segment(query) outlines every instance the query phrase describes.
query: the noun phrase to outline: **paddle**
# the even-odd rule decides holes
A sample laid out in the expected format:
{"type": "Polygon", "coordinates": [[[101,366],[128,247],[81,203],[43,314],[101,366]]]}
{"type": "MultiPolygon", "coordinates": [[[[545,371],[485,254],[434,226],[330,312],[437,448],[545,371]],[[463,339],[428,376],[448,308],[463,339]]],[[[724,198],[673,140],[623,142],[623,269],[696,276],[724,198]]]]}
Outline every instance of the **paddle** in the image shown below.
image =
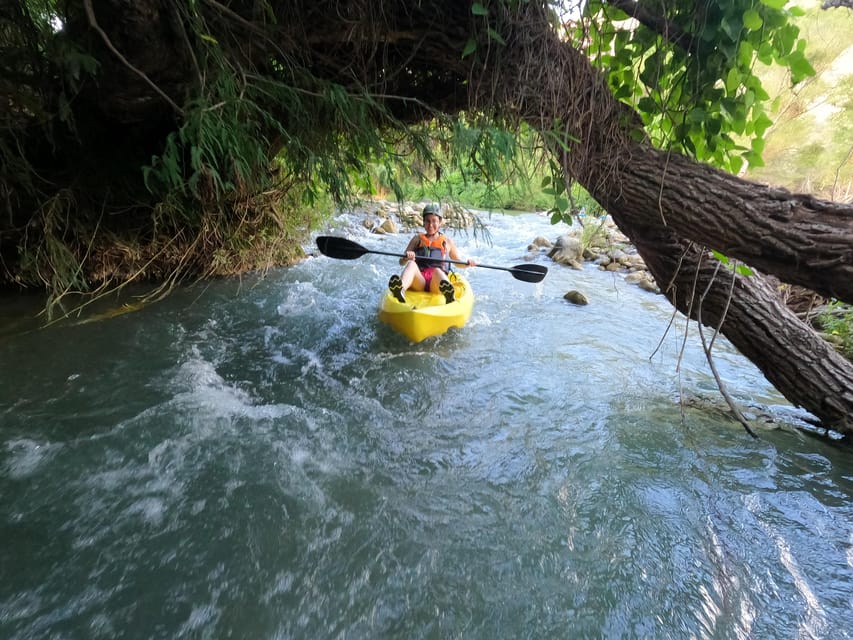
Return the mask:
{"type": "MultiPolygon", "coordinates": [[[[329,236],[319,236],[316,241],[319,249],[323,254],[333,258],[348,260],[357,259],[367,253],[392,256],[399,258],[406,256],[389,252],[368,249],[357,243],[344,238],[329,236]]],[[[515,279],[527,282],[535,283],[543,280],[548,271],[546,267],[534,264],[523,264],[508,268],[504,267],[487,265],[477,263],[477,267],[507,271],[511,273],[515,279]]],[[[447,259],[435,259],[436,262],[449,262],[460,265],[468,266],[466,262],[447,259]]]]}

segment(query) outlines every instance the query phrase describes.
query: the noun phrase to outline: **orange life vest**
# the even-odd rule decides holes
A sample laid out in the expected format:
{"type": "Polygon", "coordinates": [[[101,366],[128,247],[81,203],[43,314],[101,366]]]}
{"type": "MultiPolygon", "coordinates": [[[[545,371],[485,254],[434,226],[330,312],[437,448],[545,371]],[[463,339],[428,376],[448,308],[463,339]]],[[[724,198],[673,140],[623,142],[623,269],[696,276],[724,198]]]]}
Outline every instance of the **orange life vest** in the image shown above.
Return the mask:
{"type": "Polygon", "coordinates": [[[415,252],[417,256],[421,256],[425,258],[431,258],[434,260],[424,260],[416,259],[419,268],[422,270],[429,267],[436,267],[440,268],[447,273],[450,271],[450,263],[446,261],[441,262],[435,261],[445,259],[448,253],[446,236],[439,233],[437,236],[431,239],[424,234],[419,234],[420,244],[415,252]]]}

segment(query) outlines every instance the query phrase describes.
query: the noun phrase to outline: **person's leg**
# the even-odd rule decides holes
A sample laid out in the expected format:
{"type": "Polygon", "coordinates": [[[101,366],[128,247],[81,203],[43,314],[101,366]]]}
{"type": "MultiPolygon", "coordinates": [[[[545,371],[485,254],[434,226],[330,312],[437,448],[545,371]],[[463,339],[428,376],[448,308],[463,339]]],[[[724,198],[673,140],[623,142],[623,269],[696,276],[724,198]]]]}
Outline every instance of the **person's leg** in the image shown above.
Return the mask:
{"type": "Polygon", "coordinates": [[[435,268],[433,274],[431,285],[431,291],[434,293],[440,293],[444,295],[446,303],[454,302],[455,297],[455,289],[446,274],[440,268],[435,268]]]}
{"type": "Polygon", "coordinates": [[[442,269],[438,268],[433,268],[432,279],[430,283],[430,291],[433,293],[440,293],[440,283],[443,281],[449,281],[447,276],[442,269]]]}
{"type": "Polygon", "coordinates": [[[388,287],[394,297],[401,303],[406,303],[405,291],[411,288],[417,291],[424,290],[425,284],[424,279],[415,263],[409,262],[405,267],[401,275],[392,275],[389,280],[388,287]]]}
{"type": "Polygon", "coordinates": [[[417,291],[423,291],[426,287],[426,280],[415,262],[408,262],[401,275],[402,282],[404,291],[410,289],[417,291]]]}

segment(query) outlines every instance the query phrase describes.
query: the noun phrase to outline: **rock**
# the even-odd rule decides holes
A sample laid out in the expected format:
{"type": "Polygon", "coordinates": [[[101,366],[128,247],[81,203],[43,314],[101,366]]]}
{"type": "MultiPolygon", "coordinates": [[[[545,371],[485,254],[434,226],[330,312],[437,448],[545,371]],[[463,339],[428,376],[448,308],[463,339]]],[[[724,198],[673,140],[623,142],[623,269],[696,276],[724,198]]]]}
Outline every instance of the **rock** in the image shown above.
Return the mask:
{"type": "Polygon", "coordinates": [[[583,260],[581,243],[578,239],[566,234],[559,237],[553,247],[548,254],[554,261],[570,266],[576,269],[581,269],[583,260]]]}
{"type": "MultiPolygon", "coordinates": [[[[576,237],[578,230],[573,228],[558,237],[548,252],[548,256],[556,262],[577,269],[583,269],[583,261],[592,262],[601,270],[626,274],[625,281],[652,293],[661,294],[660,290],[649,272],[646,264],[626,236],[619,231],[608,216],[605,220],[607,231],[607,246],[602,247],[592,244],[581,250],[581,241],[576,237]]],[[[575,304],[588,304],[586,298],[578,292],[571,291],[563,297],[575,304]]],[[[539,247],[549,246],[538,236],[528,247],[529,252],[539,247]]]]}
{"type": "Polygon", "coordinates": [[[636,271],[626,275],[625,279],[626,283],[635,284],[641,288],[652,293],[660,293],[659,289],[648,271],[636,271]]]}
{"type": "Polygon", "coordinates": [[[638,284],[639,287],[645,290],[653,293],[660,294],[660,291],[657,285],[650,276],[642,280],[638,284]]]}
{"type": "Polygon", "coordinates": [[[385,219],[381,224],[379,228],[385,233],[392,234],[396,234],[398,231],[397,226],[392,219],[385,219]]]}
{"type": "Polygon", "coordinates": [[[575,290],[571,290],[563,296],[566,300],[576,305],[580,305],[581,306],[589,304],[588,300],[585,295],[580,292],[575,290]]]}
{"type": "Polygon", "coordinates": [[[627,259],[627,254],[623,251],[619,249],[614,249],[610,255],[614,262],[624,263],[627,259]]]}
{"type": "Polygon", "coordinates": [[[638,270],[646,270],[647,268],[643,259],[639,254],[629,254],[626,258],[626,264],[632,268],[638,270]]]}
{"type": "Polygon", "coordinates": [[[532,241],[531,246],[539,248],[551,248],[554,244],[549,240],[542,236],[538,236],[532,241]]]}

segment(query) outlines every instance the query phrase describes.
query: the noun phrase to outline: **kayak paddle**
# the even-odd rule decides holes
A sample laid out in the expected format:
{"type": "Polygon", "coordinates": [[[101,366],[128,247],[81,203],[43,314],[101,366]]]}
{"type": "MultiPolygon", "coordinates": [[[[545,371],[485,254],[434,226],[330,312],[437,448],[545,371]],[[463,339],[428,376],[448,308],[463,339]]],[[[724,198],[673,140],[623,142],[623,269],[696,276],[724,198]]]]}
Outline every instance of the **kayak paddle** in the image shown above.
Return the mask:
{"type": "MultiPolygon", "coordinates": [[[[319,236],[316,240],[318,247],[322,254],[334,258],[348,260],[357,259],[367,253],[392,256],[400,258],[406,257],[404,255],[388,252],[368,249],[357,243],[344,238],[329,236],[319,236]]],[[[507,271],[515,278],[522,281],[534,283],[542,281],[547,273],[547,267],[535,264],[525,264],[509,267],[492,266],[478,263],[477,267],[507,271]]],[[[468,266],[467,262],[453,260],[449,259],[435,259],[436,262],[449,262],[460,265],[468,266]]]]}

